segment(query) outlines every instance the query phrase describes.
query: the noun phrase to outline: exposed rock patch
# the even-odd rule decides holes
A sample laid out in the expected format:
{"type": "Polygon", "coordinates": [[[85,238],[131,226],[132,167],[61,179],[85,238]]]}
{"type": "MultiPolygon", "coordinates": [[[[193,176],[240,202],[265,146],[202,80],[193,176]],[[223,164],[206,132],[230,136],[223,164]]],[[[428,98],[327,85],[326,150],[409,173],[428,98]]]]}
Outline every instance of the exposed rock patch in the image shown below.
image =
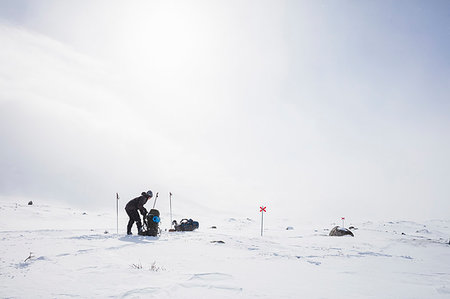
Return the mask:
{"type": "Polygon", "coordinates": [[[329,236],[337,236],[352,235],[350,236],[354,237],[354,235],[349,229],[337,226],[336,226],[330,231],[329,236]]]}

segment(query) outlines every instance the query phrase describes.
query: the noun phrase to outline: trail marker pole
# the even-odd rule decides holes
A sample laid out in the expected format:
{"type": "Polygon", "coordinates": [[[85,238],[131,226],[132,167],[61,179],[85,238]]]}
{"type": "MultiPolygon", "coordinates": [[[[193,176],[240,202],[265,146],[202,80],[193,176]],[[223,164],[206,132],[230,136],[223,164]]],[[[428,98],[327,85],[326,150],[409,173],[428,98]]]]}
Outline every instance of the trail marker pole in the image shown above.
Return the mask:
{"type": "Polygon", "coordinates": [[[116,232],[118,235],[118,222],[119,206],[118,208],[119,204],[119,196],[117,192],[116,195],[116,232]]]}
{"type": "Polygon", "coordinates": [[[172,194],[173,193],[169,192],[169,196],[170,208],[170,215],[171,223],[171,227],[173,226],[172,215],[172,206],[171,202],[172,194]]]}
{"type": "Polygon", "coordinates": [[[261,221],[261,238],[263,235],[263,216],[265,211],[266,213],[266,207],[264,206],[260,206],[261,218],[262,216],[261,221]]]}
{"type": "Polygon", "coordinates": [[[342,223],[342,227],[344,228],[345,227],[344,223],[345,219],[345,217],[341,217],[342,223]]]}

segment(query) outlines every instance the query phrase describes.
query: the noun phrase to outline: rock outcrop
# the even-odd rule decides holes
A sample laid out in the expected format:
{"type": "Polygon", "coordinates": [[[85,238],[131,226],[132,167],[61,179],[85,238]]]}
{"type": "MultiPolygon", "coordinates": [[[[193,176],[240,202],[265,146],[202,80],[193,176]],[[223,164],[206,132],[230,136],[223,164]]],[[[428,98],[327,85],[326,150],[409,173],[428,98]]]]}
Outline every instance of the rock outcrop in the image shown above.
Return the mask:
{"type": "Polygon", "coordinates": [[[354,237],[354,234],[349,229],[337,226],[330,231],[329,236],[337,236],[352,235],[350,236],[354,237]]]}

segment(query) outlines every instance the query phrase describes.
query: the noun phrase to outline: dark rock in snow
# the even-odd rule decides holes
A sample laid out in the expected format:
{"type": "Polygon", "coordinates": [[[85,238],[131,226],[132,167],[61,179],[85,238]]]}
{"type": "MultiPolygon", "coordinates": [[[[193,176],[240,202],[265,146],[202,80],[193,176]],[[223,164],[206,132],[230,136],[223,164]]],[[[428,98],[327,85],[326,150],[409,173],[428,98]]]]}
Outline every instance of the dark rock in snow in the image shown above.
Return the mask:
{"type": "Polygon", "coordinates": [[[211,241],[211,243],[215,243],[224,244],[225,242],[221,240],[217,240],[219,241],[211,241]]]}
{"type": "Polygon", "coordinates": [[[29,200],[28,205],[33,205],[33,203],[34,202],[30,201],[29,200]]]}
{"type": "Polygon", "coordinates": [[[349,235],[354,236],[352,232],[348,229],[337,226],[330,231],[329,236],[340,236],[349,235]]]}
{"type": "Polygon", "coordinates": [[[353,226],[350,226],[349,229],[352,230],[357,230],[359,229],[353,226]]]}
{"type": "Polygon", "coordinates": [[[216,226],[212,226],[209,228],[213,229],[217,229],[217,227],[216,226]]]}

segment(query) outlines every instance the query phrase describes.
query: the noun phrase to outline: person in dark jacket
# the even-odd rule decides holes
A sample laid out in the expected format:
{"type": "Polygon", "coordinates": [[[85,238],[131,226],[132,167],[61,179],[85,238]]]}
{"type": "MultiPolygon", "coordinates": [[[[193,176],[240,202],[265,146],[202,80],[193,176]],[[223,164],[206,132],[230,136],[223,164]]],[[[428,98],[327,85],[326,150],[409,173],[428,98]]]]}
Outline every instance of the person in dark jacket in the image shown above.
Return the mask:
{"type": "Polygon", "coordinates": [[[142,225],[138,210],[140,211],[143,217],[144,221],[147,214],[147,210],[144,206],[149,199],[153,197],[153,193],[150,189],[149,191],[141,193],[141,196],[135,198],[129,201],[126,206],[125,209],[130,219],[127,226],[127,234],[130,235],[132,234],[131,229],[135,221],[137,226],[138,234],[142,234],[142,225]]]}

